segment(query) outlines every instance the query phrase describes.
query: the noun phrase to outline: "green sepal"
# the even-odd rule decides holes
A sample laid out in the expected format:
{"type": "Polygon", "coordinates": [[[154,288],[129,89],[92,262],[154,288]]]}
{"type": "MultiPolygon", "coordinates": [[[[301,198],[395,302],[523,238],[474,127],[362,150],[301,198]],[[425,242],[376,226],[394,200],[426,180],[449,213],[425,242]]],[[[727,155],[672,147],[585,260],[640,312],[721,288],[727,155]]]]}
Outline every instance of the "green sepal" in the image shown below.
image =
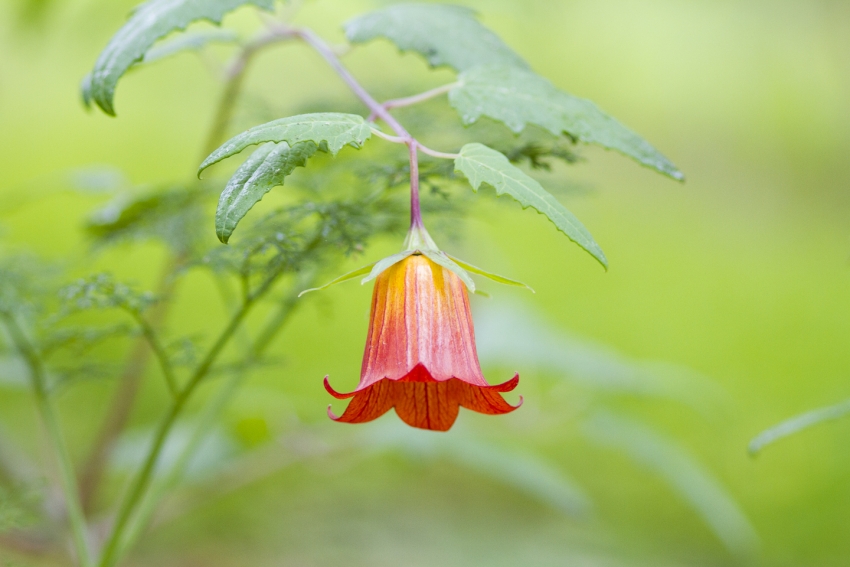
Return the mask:
{"type": "Polygon", "coordinates": [[[404,247],[406,251],[423,252],[429,250],[440,252],[438,247],[424,226],[411,226],[404,243],[404,247]]]}
{"type": "Polygon", "coordinates": [[[466,271],[456,263],[447,255],[440,251],[425,250],[421,253],[435,263],[451,271],[457,275],[465,285],[472,294],[476,291],[474,282],[466,271]]]}
{"type": "Polygon", "coordinates": [[[468,271],[490,279],[496,282],[506,285],[518,287],[524,287],[533,293],[537,293],[530,286],[522,282],[514,280],[492,273],[488,272],[450,255],[446,255],[462,268],[468,271]]]}
{"type": "Polygon", "coordinates": [[[315,291],[320,291],[337,284],[357,278],[357,277],[370,272],[376,264],[373,263],[350,272],[338,277],[331,281],[319,287],[307,289],[299,293],[299,298],[307,293],[315,291]]]}
{"type": "Polygon", "coordinates": [[[416,250],[407,250],[382,259],[374,264],[371,271],[368,276],[361,281],[362,285],[378,277],[382,273],[397,263],[416,253],[416,250]]]}

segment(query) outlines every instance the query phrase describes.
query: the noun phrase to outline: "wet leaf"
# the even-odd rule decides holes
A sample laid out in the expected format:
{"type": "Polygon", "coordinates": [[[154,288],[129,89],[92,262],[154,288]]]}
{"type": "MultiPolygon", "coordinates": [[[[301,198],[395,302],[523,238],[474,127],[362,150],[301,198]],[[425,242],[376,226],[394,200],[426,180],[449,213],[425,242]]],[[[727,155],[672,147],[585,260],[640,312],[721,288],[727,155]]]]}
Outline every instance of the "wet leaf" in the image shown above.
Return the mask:
{"type": "Polygon", "coordinates": [[[318,146],[313,142],[303,142],[291,147],[285,143],[267,143],[260,147],[243,163],[230,180],[221,195],[215,217],[216,233],[221,242],[227,243],[237,225],[253,206],[258,202],[273,188],[284,184],[285,177],[291,174],[298,167],[305,167],[308,159],[316,153],[318,146]]]}
{"type": "Polygon", "coordinates": [[[207,168],[216,163],[239,153],[249,146],[270,142],[280,143],[285,142],[291,146],[304,142],[313,142],[318,145],[325,144],[332,155],[336,155],[343,146],[348,145],[358,148],[371,137],[371,129],[365,119],[359,115],[336,113],[317,113],[300,115],[279,119],[250,129],[236,136],[225,143],[206,158],[199,168],[199,175],[207,168]]]}

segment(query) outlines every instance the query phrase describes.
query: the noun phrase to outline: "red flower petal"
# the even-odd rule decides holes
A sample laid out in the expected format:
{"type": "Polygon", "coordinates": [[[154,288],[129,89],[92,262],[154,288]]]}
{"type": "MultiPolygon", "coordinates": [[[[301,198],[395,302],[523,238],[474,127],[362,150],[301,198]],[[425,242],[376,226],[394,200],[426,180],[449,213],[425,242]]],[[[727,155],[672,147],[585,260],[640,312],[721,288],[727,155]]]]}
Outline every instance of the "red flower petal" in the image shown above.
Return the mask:
{"type": "Polygon", "coordinates": [[[325,389],[337,399],[353,398],[343,414],[338,417],[328,410],[329,416],[336,421],[358,423],[374,420],[393,408],[404,422],[414,427],[443,431],[448,430],[455,421],[461,406],[481,413],[493,415],[508,413],[518,408],[507,403],[499,393],[512,391],[518,385],[519,375],[500,385],[489,385],[483,377],[476,352],[473,326],[466,287],[455,274],[421,255],[413,255],[391,267],[378,277],[374,288],[370,324],[359,385],[355,391],[347,394],[336,392],[325,377],[325,389]]]}

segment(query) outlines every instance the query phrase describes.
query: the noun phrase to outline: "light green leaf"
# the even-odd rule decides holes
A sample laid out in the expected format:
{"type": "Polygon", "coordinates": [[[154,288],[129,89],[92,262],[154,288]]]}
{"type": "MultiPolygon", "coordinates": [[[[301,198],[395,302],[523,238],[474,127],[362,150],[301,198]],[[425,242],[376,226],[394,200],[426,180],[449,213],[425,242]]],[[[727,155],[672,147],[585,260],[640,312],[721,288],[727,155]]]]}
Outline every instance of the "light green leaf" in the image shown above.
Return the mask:
{"type": "Polygon", "coordinates": [[[636,160],[640,163],[678,180],[684,180],[684,175],[670,161],[647,142],[613,118],[600,110],[593,102],[573,96],[556,88],[551,82],[529,70],[510,66],[490,66],[468,70],[460,75],[459,86],[449,92],[449,103],[458,111],[465,124],[473,124],[483,115],[504,122],[514,132],[521,132],[528,123],[542,127],[559,136],[565,133],[576,140],[600,145],[617,151],[636,160]]]}
{"type": "Polygon", "coordinates": [[[752,440],[748,446],[749,453],[754,455],[761,451],[765,446],[818,424],[838,419],[850,415],[850,400],[846,400],[841,403],[813,410],[788,419],[761,433],[752,440]]]}
{"type": "Polygon", "coordinates": [[[269,142],[281,143],[285,142],[292,146],[303,142],[326,143],[329,151],[335,156],[344,145],[351,145],[358,148],[371,137],[371,129],[367,122],[359,115],[336,113],[313,113],[279,119],[250,129],[236,136],[225,143],[206,158],[199,168],[198,175],[211,165],[237,154],[249,146],[269,142]]]}
{"type": "Polygon", "coordinates": [[[511,286],[523,287],[534,293],[536,292],[525,283],[514,280],[495,274],[488,272],[463,261],[451,255],[446,255],[450,258],[462,268],[468,271],[488,278],[499,283],[511,286]]]}
{"type": "Polygon", "coordinates": [[[417,252],[414,250],[406,250],[382,259],[374,264],[371,271],[368,276],[361,281],[362,285],[378,277],[383,272],[392,266],[417,252]]]}
{"type": "Polygon", "coordinates": [[[319,287],[307,289],[299,293],[298,297],[300,297],[307,293],[315,291],[320,291],[337,284],[357,278],[359,276],[367,274],[371,272],[376,263],[373,263],[350,272],[338,277],[331,281],[319,287]]]}
{"type": "Polygon", "coordinates": [[[285,177],[291,174],[296,167],[304,167],[308,159],[316,153],[318,146],[313,142],[302,142],[291,147],[285,143],[268,143],[260,146],[236,171],[221,194],[215,218],[216,234],[221,242],[226,243],[241,220],[254,205],[262,199],[264,195],[274,187],[284,184],[285,177]]]}
{"type": "Polygon", "coordinates": [[[449,270],[457,275],[472,294],[476,291],[474,282],[466,271],[441,251],[425,250],[421,252],[429,259],[435,263],[449,270]]]}
{"type": "Polygon", "coordinates": [[[511,65],[525,69],[528,65],[497,36],[478,22],[474,11],[463,7],[447,5],[410,3],[392,6],[360,16],[350,21],[344,26],[347,37],[352,43],[363,43],[381,36],[395,43],[401,51],[412,50],[424,55],[431,66],[449,65],[460,72],[480,65],[511,65]]]}
{"type": "Polygon", "coordinates": [[[391,427],[385,422],[376,422],[361,439],[363,447],[382,452],[392,450],[401,452],[421,460],[424,458],[438,462],[449,461],[513,488],[569,516],[580,517],[586,516],[592,509],[592,503],[589,497],[577,482],[545,460],[528,451],[520,451],[491,443],[479,438],[458,424],[450,436],[444,437],[410,428],[391,427]]]}
{"type": "Polygon", "coordinates": [[[558,328],[524,305],[501,301],[486,308],[479,308],[476,313],[476,344],[481,361],[491,365],[543,370],[547,374],[587,390],[594,396],[628,396],[643,400],[663,400],[685,404],[705,417],[713,419],[729,413],[729,395],[709,378],[686,367],[660,361],[633,359],[607,345],[590,340],[558,328]]]}
{"type": "Polygon", "coordinates": [[[531,207],[547,217],[568,237],[591,254],[607,269],[607,259],[599,246],[581,222],[561,204],[535,180],[510,163],[503,154],[479,143],[471,143],[464,146],[455,162],[455,169],[465,175],[476,192],[482,183],[486,183],[494,187],[498,195],[508,194],[520,203],[524,208],[531,207]]]}
{"type": "Polygon", "coordinates": [[[729,551],[743,558],[753,559],[759,546],[759,538],[748,518],[729,491],[703,466],[676,443],[638,422],[614,414],[599,412],[584,423],[583,432],[590,440],[622,451],[638,464],[652,471],[665,481],[681,498],[691,506],[729,551]]]}
{"type": "Polygon", "coordinates": [[[135,8],[129,20],[112,38],[97,60],[91,75],[89,94],[84,93],[84,99],[94,100],[103,111],[111,115],[115,114],[113,100],[117,82],[133,64],[141,60],[155,42],[173,31],[185,29],[190,23],[201,20],[208,20],[216,24],[220,23],[225,14],[243,5],[251,4],[267,10],[273,10],[274,0],[151,0],[135,8]]]}
{"type": "Polygon", "coordinates": [[[186,33],[174,39],[162,42],[149,49],[145,54],[142,60],[143,63],[148,64],[166,58],[184,51],[198,51],[205,47],[211,43],[238,43],[239,37],[233,30],[215,29],[194,33],[186,33]]]}

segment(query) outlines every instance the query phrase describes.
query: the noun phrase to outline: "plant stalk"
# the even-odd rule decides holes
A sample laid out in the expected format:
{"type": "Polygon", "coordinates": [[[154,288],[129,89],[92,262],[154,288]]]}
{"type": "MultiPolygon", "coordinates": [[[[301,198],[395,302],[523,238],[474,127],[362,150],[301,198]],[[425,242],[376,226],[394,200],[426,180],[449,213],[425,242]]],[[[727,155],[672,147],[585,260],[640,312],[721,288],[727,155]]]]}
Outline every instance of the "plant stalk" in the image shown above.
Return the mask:
{"type": "Polygon", "coordinates": [[[92,564],[88,536],[88,530],[79,493],[73,465],[63,436],[57,415],[48,391],[45,371],[39,356],[12,314],[0,311],[0,316],[13,342],[29,368],[32,387],[38,409],[44,424],[57,461],[61,486],[65,499],[65,503],[78,563],[83,567],[88,567],[92,564]]]}

